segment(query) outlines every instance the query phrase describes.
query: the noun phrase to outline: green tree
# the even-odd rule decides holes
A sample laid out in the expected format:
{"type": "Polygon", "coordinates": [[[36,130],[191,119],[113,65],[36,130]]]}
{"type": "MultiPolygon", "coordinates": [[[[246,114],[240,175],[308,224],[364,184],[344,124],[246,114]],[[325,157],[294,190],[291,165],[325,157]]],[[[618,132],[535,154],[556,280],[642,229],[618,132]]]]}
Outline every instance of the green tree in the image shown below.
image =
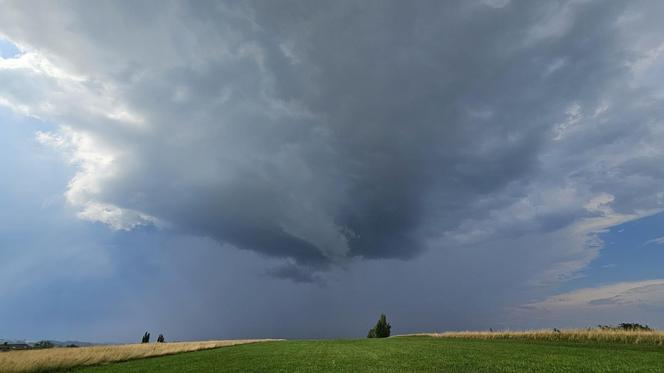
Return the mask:
{"type": "Polygon", "coordinates": [[[385,338],[390,336],[391,324],[387,322],[385,314],[381,314],[379,319],[376,325],[371,329],[369,331],[367,338],[385,338]]]}
{"type": "Polygon", "coordinates": [[[34,344],[34,348],[52,348],[56,346],[50,341],[46,340],[42,340],[34,344]]]}

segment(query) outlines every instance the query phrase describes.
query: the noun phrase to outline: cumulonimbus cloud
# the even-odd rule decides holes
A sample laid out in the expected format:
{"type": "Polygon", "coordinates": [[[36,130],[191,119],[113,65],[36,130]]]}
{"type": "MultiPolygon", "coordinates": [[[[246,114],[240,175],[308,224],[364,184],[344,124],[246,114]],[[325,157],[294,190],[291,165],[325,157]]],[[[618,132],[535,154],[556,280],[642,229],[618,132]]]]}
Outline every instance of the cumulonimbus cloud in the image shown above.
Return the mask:
{"type": "Polygon", "coordinates": [[[69,202],[80,209],[79,217],[125,230],[148,224],[209,237],[286,261],[273,275],[309,280],[311,273],[358,258],[413,258],[423,250],[506,244],[531,245],[539,239],[543,248],[536,261],[543,282],[569,277],[597,254],[596,233],[612,225],[657,212],[662,208],[661,93],[649,78],[661,76],[661,47],[652,38],[663,30],[647,7],[660,8],[658,3],[628,4],[568,1],[562,7],[508,2],[406,3],[335,2],[326,4],[183,2],[102,5],[73,1],[60,4],[5,2],[0,17],[0,33],[23,49],[21,57],[0,60],[0,103],[22,113],[57,123],[61,129],[37,135],[40,141],[60,148],[79,169],[65,193],[69,202]]]}

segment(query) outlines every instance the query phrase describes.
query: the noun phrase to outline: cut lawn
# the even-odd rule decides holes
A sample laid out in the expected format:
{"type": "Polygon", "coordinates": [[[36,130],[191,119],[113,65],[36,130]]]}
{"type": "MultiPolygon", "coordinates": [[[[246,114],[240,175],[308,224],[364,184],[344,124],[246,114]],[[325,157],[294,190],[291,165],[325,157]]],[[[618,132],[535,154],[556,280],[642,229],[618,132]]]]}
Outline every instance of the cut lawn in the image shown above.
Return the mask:
{"type": "Polygon", "coordinates": [[[384,372],[431,371],[461,372],[664,372],[664,346],[587,342],[556,342],[525,340],[485,340],[418,336],[381,339],[345,340],[304,340],[267,342],[221,348],[77,369],[72,371],[81,373],[124,372],[311,372],[384,372]]]}

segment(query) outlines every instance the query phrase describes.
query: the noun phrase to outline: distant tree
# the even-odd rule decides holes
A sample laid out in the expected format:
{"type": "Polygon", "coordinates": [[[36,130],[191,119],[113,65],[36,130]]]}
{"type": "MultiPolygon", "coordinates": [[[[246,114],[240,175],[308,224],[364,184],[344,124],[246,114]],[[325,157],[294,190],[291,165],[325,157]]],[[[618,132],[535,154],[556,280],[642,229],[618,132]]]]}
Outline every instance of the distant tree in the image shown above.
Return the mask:
{"type": "Polygon", "coordinates": [[[391,326],[386,320],[386,316],[382,313],[376,325],[371,329],[369,331],[367,338],[385,338],[390,336],[391,326]]]}
{"type": "Polygon", "coordinates": [[[638,323],[622,323],[617,326],[603,325],[598,325],[598,328],[602,330],[618,330],[623,329],[621,330],[636,331],[649,331],[653,330],[647,325],[643,325],[638,323]]]}
{"type": "Polygon", "coordinates": [[[163,334],[159,334],[158,339],[157,337],[157,342],[159,343],[163,343],[165,342],[165,338],[164,338],[163,334]]]}
{"type": "Polygon", "coordinates": [[[42,340],[34,344],[34,348],[52,348],[56,346],[50,341],[46,340],[42,340]]]}
{"type": "Polygon", "coordinates": [[[146,331],[143,337],[142,338],[141,344],[142,343],[149,343],[150,337],[150,333],[146,331]]]}
{"type": "Polygon", "coordinates": [[[649,331],[652,329],[647,325],[642,325],[638,323],[621,323],[620,325],[619,323],[619,328],[626,330],[635,331],[649,331]]]}

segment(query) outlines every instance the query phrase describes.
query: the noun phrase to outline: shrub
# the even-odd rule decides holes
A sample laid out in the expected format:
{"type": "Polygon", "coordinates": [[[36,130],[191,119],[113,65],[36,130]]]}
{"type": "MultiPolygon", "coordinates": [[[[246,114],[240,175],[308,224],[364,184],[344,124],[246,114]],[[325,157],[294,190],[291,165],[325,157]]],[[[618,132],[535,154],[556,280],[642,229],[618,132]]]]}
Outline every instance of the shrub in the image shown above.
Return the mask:
{"type": "Polygon", "coordinates": [[[382,313],[376,325],[371,329],[369,331],[367,338],[385,338],[390,336],[391,325],[386,321],[386,316],[382,313]]]}
{"type": "Polygon", "coordinates": [[[52,348],[56,346],[50,341],[46,340],[42,340],[34,344],[33,348],[43,348],[41,349],[48,348],[52,348]]]}
{"type": "Polygon", "coordinates": [[[603,325],[598,325],[599,329],[604,330],[617,330],[638,331],[651,331],[652,329],[647,325],[642,325],[638,323],[622,323],[617,326],[603,325]]]}
{"type": "Polygon", "coordinates": [[[619,327],[625,330],[644,331],[649,331],[652,329],[647,325],[642,325],[638,323],[623,323],[619,324],[619,327]]]}
{"type": "Polygon", "coordinates": [[[164,338],[163,334],[159,334],[159,335],[157,339],[157,343],[163,343],[165,342],[165,338],[164,338]]]}

